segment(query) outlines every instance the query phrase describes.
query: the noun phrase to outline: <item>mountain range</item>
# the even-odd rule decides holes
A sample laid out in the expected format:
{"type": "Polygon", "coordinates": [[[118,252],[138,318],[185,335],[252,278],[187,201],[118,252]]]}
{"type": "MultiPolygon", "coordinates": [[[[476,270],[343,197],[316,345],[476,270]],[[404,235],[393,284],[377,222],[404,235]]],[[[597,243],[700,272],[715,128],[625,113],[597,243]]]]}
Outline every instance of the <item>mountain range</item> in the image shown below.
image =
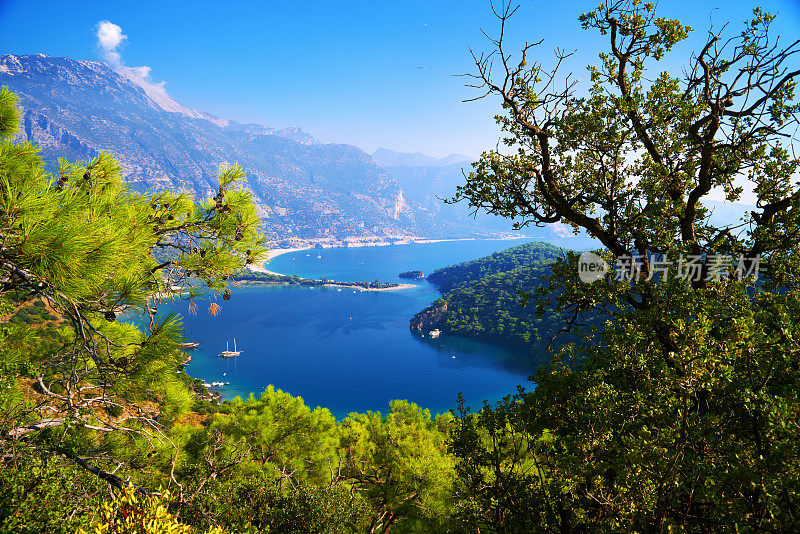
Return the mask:
{"type": "MultiPolygon", "coordinates": [[[[357,147],[344,144],[324,144],[297,127],[277,129],[254,123],[244,124],[187,108],[171,99],[153,97],[142,87],[104,63],[41,55],[6,55],[0,56],[0,87],[6,85],[19,96],[24,119],[18,139],[40,145],[44,159],[54,171],[59,156],[72,161],[87,161],[103,151],[112,152],[122,164],[126,179],[135,190],[190,190],[200,199],[215,194],[217,169],[223,164],[241,164],[247,172],[245,187],[251,191],[266,233],[276,247],[316,241],[335,245],[355,241],[399,242],[423,238],[500,237],[514,235],[509,220],[472,212],[465,204],[446,204],[471,168],[471,158],[456,153],[439,159],[420,153],[408,154],[380,148],[371,155],[357,147]]],[[[592,246],[585,238],[573,237],[564,225],[550,225],[546,228],[526,228],[521,234],[572,248],[592,246]]]]}
{"type": "Polygon", "coordinates": [[[242,124],[189,109],[170,100],[169,107],[149,96],[144,89],[103,63],[42,55],[7,55],[0,56],[0,86],[6,85],[19,96],[24,118],[19,140],[33,142],[42,148],[42,157],[54,168],[58,157],[85,162],[104,150],[113,153],[121,162],[130,186],[141,191],[168,189],[190,190],[202,198],[216,191],[216,174],[220,164],[241,164],[247,172],[246,186],[253,194],[266,232],[274,241],[292,239],[306,240],[383,239],[438,237],[498,236],[497,232],[469,224],[441,220],[429,208],[408,202],[398,182],[368,154],[357,147],[343,144],[323,144],[298,128],[276,129],[257,124],[242,124]]]}

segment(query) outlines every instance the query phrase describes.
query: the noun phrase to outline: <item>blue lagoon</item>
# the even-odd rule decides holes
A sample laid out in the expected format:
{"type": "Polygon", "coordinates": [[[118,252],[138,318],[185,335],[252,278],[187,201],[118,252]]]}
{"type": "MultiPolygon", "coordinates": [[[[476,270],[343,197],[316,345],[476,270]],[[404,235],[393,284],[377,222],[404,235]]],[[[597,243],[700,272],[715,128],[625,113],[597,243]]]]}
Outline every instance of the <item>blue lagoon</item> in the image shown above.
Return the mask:
{"type": "MultiPolygon", "coordinates": [[[[184,316],[187,339],[200,343],[187,369],[191,376],[210,382],[231,382],[220,389],[223,399],[261,393],[269,384],[304,399],[309,406],[326,406],[339,419],[354,411],[385,411],[389,400],[406,399],[440,414],[456,407],[457,393],[462,392],[470,408],[479,408],[484,400],[494,401],[514,392],[533,371],[534,358],[525,351],[444,335],[434,339],[411,335],[408,319],[439,297],[438,291],[425,280],[418,280],[409,288],[386,291],[365,291],[320,287],[244,285],[234,289],[231,301],[216,300],[223,310],[216,318],[206,314],[207,302],[198,302],[198,315],[187,315],[187,304],[180,302],[163,306],[184,316]],[[217,356],[234,337],[243,355],[228,360],[217,356]]],[[[283,254],[266,265],[275,272],[344,281],[379,280],[409,283],[397,276],[400,272],[418,268],[427,274],[436,268],[480,257],[524,242],[520,240],[477,240],[376,247],[321,249],[283,254]]]]}

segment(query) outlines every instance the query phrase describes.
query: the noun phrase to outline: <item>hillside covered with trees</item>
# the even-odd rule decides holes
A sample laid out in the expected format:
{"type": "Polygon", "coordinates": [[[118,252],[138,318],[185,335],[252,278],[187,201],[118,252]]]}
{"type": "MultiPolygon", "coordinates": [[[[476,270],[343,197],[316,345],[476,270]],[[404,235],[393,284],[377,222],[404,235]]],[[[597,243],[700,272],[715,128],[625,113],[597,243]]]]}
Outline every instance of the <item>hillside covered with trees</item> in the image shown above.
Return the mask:
{"type": "Polygon", "coordinates": [[[34,145],[10,142],[20,122],[15,96],[5,88],[0,93],[0,228],[2,234],[0,315],[0,532],[28,533],[41,532],[383,532],[400,523],[408,531],[445,522],[449,514],[454,460],[446,453],[452,415],[436,416],[406,401],[393,402],[385,413],[354,414],[337,422],[325,408],[309,409],[302,400],[270,387],[259,396],[216,404],[202,385],[184,373],[180,318],[158,314],[159,302],[166,296],[190,299],[207,292],[231,299],[229,283],[244,267],[263,258],[265,238],[256,231],[259,223],[250,194],[237,186],[244,174],[240,167],[220,168],[217,194],[199,203],[186,194],[161,193],[141,194],[127,188],[115,159],[104,152],[86,164],[62,162],[57,176],[48,175],[34,145]],[[141,329],[118,318],[143,316],[141,329]]]}
{"type": "Polygon", "coordinates": [[[482,258],[435,270],[427,278],[443,292],[443,296],[411,319],[411,331],[425,333],[436,328],[447,334],[482,339],[524,347],[538,353],[547,347],[555,334],[561,327],[563,319],[552,310],[539,310],[534,304],[528,305],[529,297],[547,286],[550,269],[549,264],[567,253],[563,249],[543,243],[534,242],[521,245],[482,258]]]}
{"type": "MultiPolygon", "coordinates": [[[[536,43],[513,55],[502,36],[514,13],[513,5],[495,5],[500,34],[490,40],[493,55],[475,53],[474,86],[497,98],[506,149],[485,151],[457,194],[472,207],[525,224],[567,223],[601,241],[605,259],[639,256],[629,278],[579,282],[575,254],[555,257],[535,305],[563,315],[570,330],[586,316],[600,317],[593,341],[568,344],[534,376],[536,386],[480,410],[435,416],[407,401],[393,401],[385,413],[351,414],[340,421],[271,386],[260,395],[216,405],[203,399],[182,369],[180,318],[158,314],[160,298],[178,286],[181,299],[212,293],[232,298],[227,281],[266,253],[251,195],[240,188],[242,167],[220,167],[213,197],[199,200],[184,193],[139,193],[122,181],[119,163],[105,152],[82,164],[61,160],[57,173],[47,174],[36,146],[12,141],[21,119],[14,94],[3,88],[0,97],[0,533],[289,532],[295,533],[772,532],[800,532],[800,206],[799,161],[788,147],[800,114],[795,92],[800,69],[793,65],[800,41],[784,43],[769,32],[772,16],[757,8],[738,33],[728,26],[711,29],[677,76],[663,63],[692,30],[679,21],[656,16],[655,4],[619,0],[582,15],[579,23],[607,41],[598,63],[590,66],[589,92],[577,93],[560,55],[549,68],[534,57],[536,43]],[[735,202],[746,174],[759,200],[747,219],[734,226],[711,223],[703,201],[715,188],[735,202]],[[730,263],[708,275],[720,255],[761,267],[743,275],[730,263]],[[698,257],[699,275],[688,277],[677,258],[698,257]],[[142,329],[118,320],[122,313],[142,315],[142,329]]],[[[452,292],[486,283],[483,294],[491,294],[493,276],[523,282],[524,272],[501,270],[519,260],[518,252],[441,274],[452,292]]],[[[472,307],[481,299],[463,296],[472,307]]]]}

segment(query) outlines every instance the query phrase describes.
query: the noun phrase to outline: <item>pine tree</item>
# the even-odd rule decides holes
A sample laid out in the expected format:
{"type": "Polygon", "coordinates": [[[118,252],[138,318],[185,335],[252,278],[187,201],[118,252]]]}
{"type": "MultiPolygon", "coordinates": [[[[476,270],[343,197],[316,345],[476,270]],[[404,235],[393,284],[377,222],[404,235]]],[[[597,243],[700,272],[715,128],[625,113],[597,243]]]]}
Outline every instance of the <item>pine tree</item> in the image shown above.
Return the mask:
{"type": "Polygon", "coordinates": [[[0,360],[4,387],[0,394],[0,452],[19,458],[29,453],[57,455],[99,474],[105,480],[120,487],[121,477],[107,473],[95,464],[123,466],[151,457],[153,462],[169,462],[175,451],[161,429],[191,406],[192,395],[176,372],[180,362],[181,323],[176,316],[159,317],[158,305],[164,298],[193,298],[203,293],[228,294],[228,276],[263,258],[267,248],[250,194],[236,185],[245,175],[241,166],[222,167],[219,172],[219,189],[213,197],[198,203],[187,192],[136,193],[124,183],[122,166],[107,152],[84,164],[59,160],[56,174],[48,173],[35,145],[13,141],[20,120],[15,97],[6,87],[0,91],[0,312],[8,319],[16,308],[38,301],[59,318],[47,328],[21,328],[6,320],[0,331],[0,360]],[[143,329],[119,320],[121,315],[144,318],[143,329]],[[81,449],[93,451],[94,465],[81,457],[81,449]]]}

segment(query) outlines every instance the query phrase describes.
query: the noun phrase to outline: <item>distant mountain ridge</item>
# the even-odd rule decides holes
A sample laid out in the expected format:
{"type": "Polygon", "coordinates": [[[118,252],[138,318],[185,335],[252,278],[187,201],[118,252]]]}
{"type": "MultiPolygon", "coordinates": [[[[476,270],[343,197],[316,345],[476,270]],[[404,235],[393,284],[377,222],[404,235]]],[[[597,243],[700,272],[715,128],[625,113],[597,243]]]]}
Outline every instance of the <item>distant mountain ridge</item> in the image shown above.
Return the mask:
{"type": "MultiPolygon", "coordinates": [[[[86,162],[104,149],[116,155],[125,169],[125,177],[137,190],[184,189],[201,198],[215,191],[218,165],[240,163],[249,174],[245,186],[252,192],[267,235],[280,247],[318,239],[334,245],[337,241],[368,240],[394,241],[421,237],[436,238],[488,237],[511,236],[511,221],[481,213],[476,214],[463,203],[448,205],[441,200],[451,198],[472,169],[469,157],[455,154],[442,158],[379,149],[371,155],[352,145],[324,144],[297,127],[277,129],[258,124],[243,124],[190,109],[170,99],[156,101],[140,86],[103,63],[45,56],[46,55],[0,55],[0,86],[7,85],[20,96],[24,119],[18,139],[40,145],[45,160],[54,168],[57,157],[86,162]]],[[[530,226],[518,233],[570,248],[594,248],[599,245],[584,236],[575,237],[566,225],[556,224],[541,228],[530,226]]],[[[715,219],[732,225],[752,207],[738,204],[707,201],[715,219]]]]}
{"type": "Polygon", "coordinates": [[[440,167],[447,166],[458,163],[470,163],[474,160],[467,156],[459,154],[451,154],[442,158],[436,158],[419,152],[413,153],[406,153],[398,152],[384,148],[380,148],[371,154],[373,158],[381,167],[440,167]]]}
{"type": "Polygon", "coordinates": [[[252,192],[267,235],[274,239],[321,239],[423,237],[462,237],[499,235],[473,225],[462,225],[439,221],[434,212],[421,205],[407,201],[399,184],[364,151],[351,145],[323,144],[298,128],[276,129],[256,124],[241,124],[185,108],[174,109],[152,99],[144,89],[103,63],[40,55],[15,56],[11,54],[0,56],[0,86],[8,85],[20,98],[24,121],[18,138],[41,146],[45,160],[53,165],[58,157],[84,162],[106,149],[122,162],[127,180],[138,190],[179,189],[192,191],[200,198],[216,191],[216,173],[220,164],[241,164],[248,173],[246,187],[252,192]]]}

